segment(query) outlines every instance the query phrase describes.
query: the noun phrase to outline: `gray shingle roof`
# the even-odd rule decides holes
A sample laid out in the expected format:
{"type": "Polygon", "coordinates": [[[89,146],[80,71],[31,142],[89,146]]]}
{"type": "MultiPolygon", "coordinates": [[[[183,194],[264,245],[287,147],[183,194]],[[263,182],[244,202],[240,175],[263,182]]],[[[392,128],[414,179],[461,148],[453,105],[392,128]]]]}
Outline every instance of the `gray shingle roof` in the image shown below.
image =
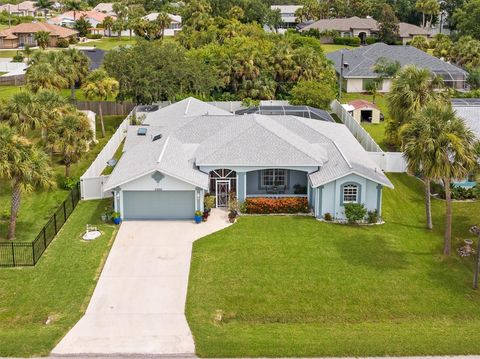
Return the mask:
{"type": "MultiPolygon", "coordinates": [[[[198,166],[258,166],[273,167],[304,166],[321,169],[309,175],[311,184],[316,187],[352,173],[356,173],[383,185],[392,187],[391,183],[374,162],[370,160],[366,152],[345,126],[340,124],[292,116],[266,116],[262,115],[220,116],[211,115],[187,117],[179,117],[177,110],[168,112],[160,110],[151,114],[156,126],[147,126],[147,136],[138,136],[137,131],[140,126],[129,126],[123,155],[105,185],[105,189],[109,190],[154,171],[159,171],[200,187],[208,189],[208,175],[199,170],[198,166]],[[163,136],[160,140],[152,141],[152,137],[160,132],[163,136]]],[[[183,107],[175,105],[176,109],[183,107]]]]}
{"type": "Polygon", "coordinates": [[[353,77],[366,78],[379,76],[373,70],[374,66],[379,58],[383,57],[393,61],[398,61],[402,67],[406,65],[412,64],[421,68],[425,68],[436,74],[441,75],[447,73],[464,78],[467,74],[464,70],[428,54],[412,46],[398,45],[387,45],[383,43],[376,43],[371,45],[362,47],[352,50],[345,49],[333,52],[326,55],[334,64],[337,73],[340,73],[341,54],[343,50],[344,56],[344,62],[348,63],[348,68],[344,70],[344,77],[349,78],[353,77]]]}

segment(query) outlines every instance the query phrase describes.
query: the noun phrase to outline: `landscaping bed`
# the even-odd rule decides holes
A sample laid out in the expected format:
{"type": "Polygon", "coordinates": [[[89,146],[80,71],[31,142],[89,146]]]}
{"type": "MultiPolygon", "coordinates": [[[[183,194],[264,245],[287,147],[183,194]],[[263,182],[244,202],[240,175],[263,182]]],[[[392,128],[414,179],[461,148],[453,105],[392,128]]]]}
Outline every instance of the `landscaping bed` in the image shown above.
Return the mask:
{"type": "MultiPolygon", "coordinates": [[[[194,243],[186,312],[195,339],[198,355],[204,357],[278,357],[422,355],[478,354],[480,346],[475,334],[480,328],[479,304],[480,294],[472,289],[473,257],[460,258],[455,251],[449,259],[442,256],[444,206],[441,201],[433,201],[434,231],[425,230],[422,182],[403,174],[389,175],[396,190],[385,189],[382,216],[386,223],[381,226],[333,225],[304,216],[242,216],[236,225],[206,237],[194,243]]],[[[479,222],[480,202],[453,203],[453,245],[455,249],[464,245],[463,239],[472,237],[468,227],[479,222]]]]}
{"type": "Polygon", "coordinates": [[[113,225],[101,222],[100,217],[110,200],[81,202],[35,267],[13,268],[0,268],[0,356],[13,356],[17,357],[47,355],[56,344],[79,319],[85,311],[102,267],[112,243],[117,228],[113,225]],[[81,241],[81,236],[85,233],[86,223],[96,225],[102,233],[102,237],[90,242],[81,241]],[[45,324],[49,318],[51,323],[45,324]]]}

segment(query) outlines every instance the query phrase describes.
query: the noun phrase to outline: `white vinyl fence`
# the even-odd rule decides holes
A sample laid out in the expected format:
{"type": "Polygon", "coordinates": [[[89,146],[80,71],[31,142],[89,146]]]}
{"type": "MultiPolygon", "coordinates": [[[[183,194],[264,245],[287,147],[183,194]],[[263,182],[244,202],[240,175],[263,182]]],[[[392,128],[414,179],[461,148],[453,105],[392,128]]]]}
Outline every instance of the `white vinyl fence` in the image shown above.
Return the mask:
{"type": "Polygon", "coordinates": [[[334,100],[331,105],[332,110],[340,119],[365,149],[366,151],[373,152],[383,152],[379,145],[377,144],[366,130],[349,114],[337,100],[334,100]]]}
{"type": "Polygon", "coordinates": [[[105,175],[101,175],[107,166],[107,162],[114,157],[114,155],[122,142],[125,138],[130,116],[130,114],[120,125],[114,134],[84,174],[81,176],[80,181],[81,199],[85,200],[94,199],[100,199],[111,196],[110,194],[104,194],[103,186],[109,176],[105,175]]]}
{"type": "Polygon", "coordinates": [[[9,72],[16,71],[20,71],[24,70],[29,66],[25,63],[21,62],[0,62],[0,72],[11,73],[9,72]]]}
{"type": "Polygon", "coordinates": [[[346,126],[368,153],[369,157],[385,172],[394,172],[401,173],[406,172],[406,162],[401,152],[384,152],[365,129],[349,114],[337,100],[334,100],[331,105],[332,110],[346,126]]]}

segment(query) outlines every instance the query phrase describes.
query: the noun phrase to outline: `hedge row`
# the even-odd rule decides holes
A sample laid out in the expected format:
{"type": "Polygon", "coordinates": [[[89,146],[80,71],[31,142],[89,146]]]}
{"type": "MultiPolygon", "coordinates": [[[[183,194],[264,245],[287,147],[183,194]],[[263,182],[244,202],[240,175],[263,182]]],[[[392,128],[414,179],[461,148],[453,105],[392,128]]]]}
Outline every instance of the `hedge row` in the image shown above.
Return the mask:
{"type": "Polygon", "coordinates": [[[306,213],[310,212],[307,198],[301,197],[286,197],[282,198],[247,198],[244,204],[245,208],[245,213],[250,214],[265,214],[278,213],[276,214],[285,213],[306,213]]]}
{"type": "Polygon", "coordinates": [[[359,37],[351,37],[349,36],[343,37],[338,36],[333,39],[334,44],[340,45],[355,46],[355,47],[360,46],[360,44],[361,42],[359,37]]]}

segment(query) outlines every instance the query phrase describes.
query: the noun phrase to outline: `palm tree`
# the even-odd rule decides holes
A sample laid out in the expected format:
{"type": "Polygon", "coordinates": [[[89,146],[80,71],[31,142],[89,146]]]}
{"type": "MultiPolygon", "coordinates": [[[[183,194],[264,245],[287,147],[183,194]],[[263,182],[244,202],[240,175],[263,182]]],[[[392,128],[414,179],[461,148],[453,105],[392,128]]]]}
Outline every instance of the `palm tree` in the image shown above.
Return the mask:
{"type": "Polygon", "coordinates": [[[109,35],[107,36],[111,37],[111,31],[114,25],[114,19],[110,16],[106,16],[102,23],[102,27],[107,30],[109,35]]]}
{"type": "Polygon", "coordinates": [[[36,116],[37,110],[37,104],[35,95],[27,91],[19,91],[12,95],[8,101],[2,106],[1,113],[1,118],[9,123],[9,125],[17,129],[19,133],[23,135],[28,133],[32,129],[41,127],[40,119],[36,116]]]}
{"type": "Polygon", "coordinates": [[[38,91],[41,89],[46,89],[59,90],[65,88],[69,85],[67,79],[60,75],[52,64],[44,62],[40,62],[30,66],[26,71],[26,82],[27,88],[36,93],[38,91]]]}
{"type": "Polygon", "coordinates": [[[12,158],[18,157],[15,144],[18,139],[16,132],[11,126],[5,123],[0,123],[0,178],[10,178],[11,174],[11,166],[12,158]]]}
{"type": "Polygon", "coordinates": [[[58,122],[70,108],[67,103],[66,99],[56,91],[50,90],[39,90],[36,95],[36,115],[39,120],[42,131],[42,138],[46,140],[46,136],[51,129],[55,127],[58,122]]]}
{"type": "Polygon", "coordinates": [[[43,10],[44,12],[45,20],[47,20],[47,15],[50,8],[51,10],[52,6],[52,2],[49,0],[36,0],[35,5],[37,7],[43,10]]]}
{"type": "Polygon", "coordinates": [[[73,17],[74,23],[76,20],[76,13],[77,11],[81,11],[83,8],[82,2],[78,0],[66,0],[64,3],[64,5],[65,9],[69,11],[73,11],[73,17]]]}
{"type": "Polygon", "coordinates": [[[41,150],[35,147],[25,138],[17,137],[13,145],[15,155],[9,157],[9,177],[12,189],[10,218],[7,239],[12,240],[15,238],[18,213],[20,207],[22,192],[28,192],[36,188],[47,188],[53,185],[52,176],[52,171],[49,164],[48,156],[41,150]]]}
{"type": "Polygon", "coordinates": [[[55,127],[49,133],[47,137],[47,148],[53,152],[58,152],[62,154],[65,167],[65,177],[70,178],[70,168],[71,164],[77,162],[88,149],[89,144],[93,139],[93,134],[89,122],[84,114],[72,108],[61,120],[57,122],[55,127]]]}
{"type": "Polygon", "coordinates": [[[164,37],[165,29],[169,27],[172,21],[170,17],[167,13],[163,12],[159,13],[155,21],[157,23],[160,30],[160,38],[163,39],[164,37]]]}
{"type": "MultiPolygon", "coordinates": [[[[425,177],[426,186],[430,179],[442,181],[445,189],[446,205],[446,220],[443,253],[448,256],[451,252],[451,237],[452,215],[451,192],[450,188],[452,180],[464,178],[474,168],[476,160],[475,144],[474,137],[471,131],[467,129],[464,122],[456,116],[450,104],[431,102],[424,108],[420,112],[401,132],[407,136],[404,142],[404,147],[410,170],[419,170],[425,177]],[[415,135],[419,136],[414,140],[415,135]]],[[[426,187],[426,197],[429,193],[426,187]]]]}
{"type": "Polygon", "coordinates": [[[40,31],[36,32],[34,37],[38,45],[41,49],[46,49],[48,46],[50,38],[50,32],[46,31],[40,31]]]}
{"type": "MultiPolygon", "coordinates": [[[[84,93],[86,98],[91,100],[96,99],[100,100],[105,101],[110,97],[116,96],[118,92],[119,88],[119,84],[117,80],[113,78],[108,76],[107,72],[102,68],[96,70],[91,72],[87,77],[82,87],[84,93]]],[[[99,104],[99,114],[101,123],[102,137],[105,137],[105,131],[101,104],[99,104]]]]}
{"type": "Polygon", "coordinates": [[[84,80],[89,72],[89,64],[90,62],[87,56],[80,51],[76,49],[70,49],[57,53],[57,57],[60,57],[57,68],[57,72],[66,79],[69,83],[71,91],[71,98],[73,102],[75,99],[75,84],[84,80]]]}
{"type": "Polygon", "coordinates": [[[433,77],[432,73],[426,69],[421,69],[410,64],[399,71],[397,77],[393,80],[390,92],[387,96],[391,119],[387,125],[386,132],[391,144],[397,146],[400,144],[399,133],[401,126],[409,121],[423,108],[431,101],[444,102],[445,98],[444,94],[436,90],[442,86],[443,81],[437,77],[433,77]]]}

